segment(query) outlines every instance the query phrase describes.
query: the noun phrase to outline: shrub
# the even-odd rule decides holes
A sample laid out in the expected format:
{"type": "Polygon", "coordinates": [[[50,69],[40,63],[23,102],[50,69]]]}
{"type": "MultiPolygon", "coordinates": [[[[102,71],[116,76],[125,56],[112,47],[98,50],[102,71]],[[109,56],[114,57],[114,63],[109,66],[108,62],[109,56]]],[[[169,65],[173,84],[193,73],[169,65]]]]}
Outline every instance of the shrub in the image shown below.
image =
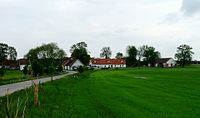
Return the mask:
{"type": "Polygon", "coordinates": [[[28,65],[24,66],[23,71],[24,75],[27,75],[28,73],[28,66],[26,66],[28,65]]]}
{"type": "Polygon", "coordinates": [[[63,72],[63,68],[61,64],[58,68],[58,72],[63,72]]]}
{"type": "Polygon", "coordinates": [[[84,71],[84,67],[83,66],[79,66],[77,69],[79,73],[83,73],[84,71]]]}
{"type": "Polygon", "coordinates": [[[4,68],[0,68],[0,78],[2,78],[3,77],[5,72],[4,73],[4,68]]]}

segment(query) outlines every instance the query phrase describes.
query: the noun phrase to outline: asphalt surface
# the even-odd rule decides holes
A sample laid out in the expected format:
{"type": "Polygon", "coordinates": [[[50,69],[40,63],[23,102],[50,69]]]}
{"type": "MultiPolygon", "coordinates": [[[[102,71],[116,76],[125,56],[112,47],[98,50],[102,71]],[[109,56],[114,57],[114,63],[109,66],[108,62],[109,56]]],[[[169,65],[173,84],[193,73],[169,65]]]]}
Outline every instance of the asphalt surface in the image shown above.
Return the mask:
{"type": "MultiPolygon", "coordinates": [[[[47,77],[45,78],[44,78],[33,80],[26,81],[17,83],[9,84],[0,86],[0,97],[7,95],[5,94],[10,94],[20,90],[28,88],[32,86],[34,82],[36,84],[42,83],[41,84],[46,82],[51,81],[51,77],[47,77]]],[[[54,76],[53,79],[54,80],[60,79],[68,75],[71,75],[76,73],[78,72],[72,71],[66,71],[69,73],[62,75],[54,76]]]]}

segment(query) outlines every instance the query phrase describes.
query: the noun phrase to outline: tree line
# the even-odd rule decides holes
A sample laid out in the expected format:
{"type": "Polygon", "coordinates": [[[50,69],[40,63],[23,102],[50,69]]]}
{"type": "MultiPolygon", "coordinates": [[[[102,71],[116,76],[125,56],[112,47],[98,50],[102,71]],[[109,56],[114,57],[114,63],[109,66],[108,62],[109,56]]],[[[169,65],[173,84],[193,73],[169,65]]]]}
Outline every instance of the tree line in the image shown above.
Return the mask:
{"type": "Polygon", "coordinates": [[[16,49],[12,46],[10,46],[4,43],[0,43],[0,68],[1,66],[0,71],[0,79],[4,74],[5,68],[4,70],[5,65],[3,64],[5,64],[5,60],[9,60],[14,61],[17,59],[17,53],[16,49]]]}
{"type": "MultiPolygon", "coordinates": [[[[25,58],[29,60],[30,64],[30,67],[26,66],[24,69],[24,73],[26,74],[30,74],[34,76],[42,75],[43,73],[52,75],[54,73],[58,71],[62,71],[63,69],[61,65],[61,61],[62,62],[66,56],[66,55],[65,51],[59,47],[56,43],[48,43],[29,50],[27,54],[26,53],[25,58]]],[[[120,59],[125,59],[128,67],[132,67],[146,65],[154,66],[156,61],[157,60],[162,57],[161,56],[160,52],[156,50],[153,46],[144,45],[138,48],[134,46],[127,46],[126,52],[126,56],[123,55],[123,53],[119,52],[116,54],[115,58],[120,59]]],[[[87,48],[89,46],[84,42],[78,42],[80,43],[73,44],[70,48],[71,58],[75,59],[79,59],[83,64],[87,66],[89,64],[90,60],[90,54],[87,48]]],[[[194,53],[189,45],[184,44],[179,46],[175,55],[175,59],[177,59],[177,61],[183,68],[186,64],[190,64],[192,60],[192,56],[194,53]]],[[[3,71],[4,65],[5,60],[16,60],[17,58],[17,52],[15,48],[6,44],[2,43],[0,43],[0,57],[1,69],[0,74],[3,75],[3,71]]],[[[110,47],[103,47],[101,50],[100,57],[108,59],[112,57],[112,52],[110,47]]]]}
{"type": "MultiPolygon", "coordinates": [[[[148,65],[152,67],[155,66],[156,60],[159,60],[157,59],[161,58],[161,53],[154,48],[153,46],[144,45],[138,48],[137,48],[134,46],[128,46],[126,50],[127,55],[125,56],[120,52],[117,53],[115,57],[116,59],[120,59],[121,58],[126,59],[126,63],[128,67],[144,66],[142,65],[148,66],[148,65]]],[[[174,56],[180,66],[184,67],[187,64],[191,64],[192,58],[192,57],[194,53],[192,50],[192,49],[193,48],[188,45],[184,44],[177,47],[177,51],[174,56]]],[[[111,57],[112,53],[111,48],[109,47],[103,47],[101,50],[100,57],[106,58],[106,59],[111,57]]]]}

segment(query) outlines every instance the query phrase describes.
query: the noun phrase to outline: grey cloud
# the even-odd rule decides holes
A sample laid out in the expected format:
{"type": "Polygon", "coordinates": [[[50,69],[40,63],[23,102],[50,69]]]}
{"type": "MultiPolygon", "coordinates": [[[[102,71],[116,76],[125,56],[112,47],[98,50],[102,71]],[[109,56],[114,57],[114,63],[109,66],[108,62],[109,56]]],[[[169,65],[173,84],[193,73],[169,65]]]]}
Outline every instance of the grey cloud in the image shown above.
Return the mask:
{"type": "Polygon", "coordinates": [[[198,13],[200,13],[200,6],[199,8],[200,4],[200,0],[183,0],[182,5],[181,11],[186,15],[192,15],[198,13]]]}

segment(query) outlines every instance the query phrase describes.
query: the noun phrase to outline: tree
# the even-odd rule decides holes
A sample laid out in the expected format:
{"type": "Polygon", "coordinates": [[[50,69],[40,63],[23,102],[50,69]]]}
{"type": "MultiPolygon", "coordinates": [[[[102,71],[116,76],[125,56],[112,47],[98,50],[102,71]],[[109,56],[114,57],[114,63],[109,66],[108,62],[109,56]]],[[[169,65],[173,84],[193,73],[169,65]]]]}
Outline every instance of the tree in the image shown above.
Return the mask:
{"type": "Polygon", "coordinates": [[[144,60],[146,63],[146,65],[150,64],[151,66],[155,66],[155,64],[156,60],[160,58],[160,54],[157,50],[156,52],[154,47],[149,47],[147,46],[145,51],[144,52],[144,60]]]}
{"type": "Polygon", "coordinates": [[[186,64],[190,64],[192,60],[192,55],[195,53],[191,51],[192,49],[193,48],[188,45],[184,44],[182,45],[180,45],[177,49],[177,54],[176,52],[175,57],[183,68],[185,65],[186,64]]]}
{"type": "Polygon", "coordinates": [[[0,58],[1,66],[4,67],[4,61],[7,59],[8,55],[8,45],[6,44],[0,43],[0,58]]]}
{"type": "Polygon", "coordinates": [[[1,80],[4,75],[6,73],[4,72],[4,68],[0,68],[0,78],[1,80]]]}
{"type": "Polygon", "coordinates": [[[103,47],[101,50],[100,57],[104,57],[106,59],[110,58],[112,54],[112,52],[110,48],[111,47],[103,47]]]}
{"type": "Polygon", "coordinates": [[[127,56],[126,59],[127,66],[135,66],[137,62],[137,58],[136,60],[137,54],[137,50],[135,46],[128,46],[127,49],[128,58],[127,56]]]}
{"type": "Polygon", "coordinates": [[[15,48],[13,47],[8,46],[7,44],[1,43],[0,44],[0,65],[1,67],[0,72],[0,76],[3,77],[5,72],[4,66],[5,60],[9,59],[8,58],[8,56],[10,60],[16,60],[17,56],[17,53],[15,48]]]}
{"type": "Polygon", "coordinates": [[[138,63],[140,67],[141,63],[141,62],[144,57],[144,54],[145,50],[149,47],[146,45],[144,45],[140,47],[139,46],[137,55],[138,59],[138,63]]]}
{"type": "Polygon", "coordinates": [[[71,57],[75,59],[79,59],[84,65],[88,65],[90,60],[90,55],[88,53],[87,48],[87,44],[85,42],[82,42],[75,44],[71,46],[70,53],[71,51],[71,57]]]}
{"type": "Polygon", "coordinates": [[[124,58],[123,57],[123,53],[117,52],[119,53],[117,53],[115,58],[118,59],[124,58]]]}
{"type": "Polygon", "coordinates": [[[84,42],[79,42],[79,43],[72,45],[70,49],[70,52],[73,53],[75,49],[86,49],[87,48],[87,44],[84,42]]]}
{"type": "Polygon", "coordinates": [[[50,43],[48,44],[44,44],[35,48],[32,49],[24,56],[30,60],[32,69],[35,76],[37,76],[36,73],[42,74],[45,69],[45,71],[48,75],[49,73],[49,68],[47,67],[52,66],[55,68],[58,66],[61,61],[66,55],[66,54],[63,49],[60,49],[57,45],[56,43],[50,43]],[[33,68],[37,68],[37,67],[42,70],[37,70],[33,68]]]}
{"type": "Polygon", "coordinates": [[[16,60],[17,56],[17,52],[15,48],[11,46],[9,46],[8,49],[8,56],[9,60],[16,60]]]}
{"type": "Polygon", "coordinates": [[[24,66],[23,71],[24,75],[27,75],[28,73],[28,66],[26,66],[28,65],[24,66]]]}
{"type": "Polygon", "coordinates": [[[49,72],[51,76],[51,81],[53,81],[53,75],[55,71],[55,68],[53,66],[49,66],[49,72]]]}

